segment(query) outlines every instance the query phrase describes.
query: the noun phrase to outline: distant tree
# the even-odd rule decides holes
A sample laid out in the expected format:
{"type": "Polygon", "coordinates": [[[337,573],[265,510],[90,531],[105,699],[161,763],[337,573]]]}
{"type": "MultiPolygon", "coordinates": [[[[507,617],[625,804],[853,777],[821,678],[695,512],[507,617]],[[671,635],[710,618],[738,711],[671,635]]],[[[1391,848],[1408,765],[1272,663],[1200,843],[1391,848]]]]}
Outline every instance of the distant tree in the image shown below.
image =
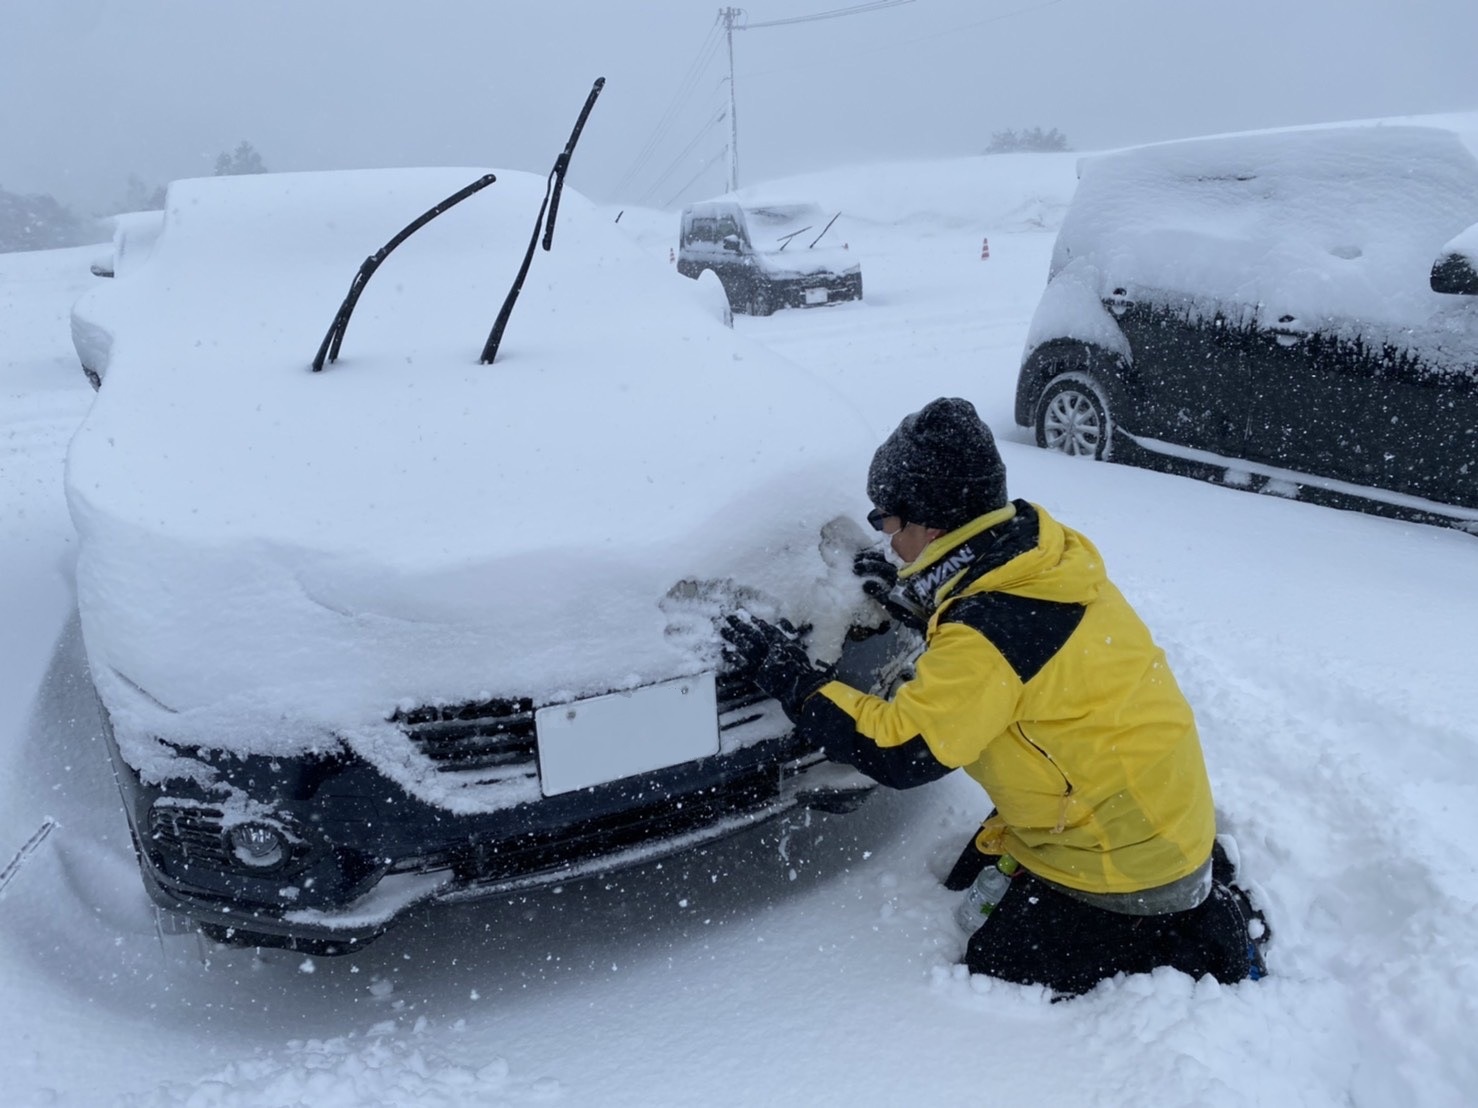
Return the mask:
{"type": "Polygon", "coordinates": [[[1064,134],[1056,128],[1045,131],[1038,126],[1020,132],[1010,129],[994,132],[985,153],[992,154],[1027,152],[1064,152],[1071,149],[1064,134]]]}
{"type": "Polygon", "coordinates": [[[123,198],[115,210],[121,212],[162,210],[165,204],[166,186],[162,185],[151,187],[135,174],[129,174],[123,198]]]}
{"type": "Polygon", "coordinates": [[[219,176],[257,174],[266,173],[267,169],[260,155],[248,141],[242,141],[231,153],[224,152],[218,155],[215,161],[214,175],[219,176]]]}
{"type": "Polygon", "coordinates": [[[9,192],[0,187],[0,252],[28,251],[72,246],[98,241],[102,238],[101,227],[93,221],[81,218],[49,195],[35,194],[23,195],[9,192]]]}

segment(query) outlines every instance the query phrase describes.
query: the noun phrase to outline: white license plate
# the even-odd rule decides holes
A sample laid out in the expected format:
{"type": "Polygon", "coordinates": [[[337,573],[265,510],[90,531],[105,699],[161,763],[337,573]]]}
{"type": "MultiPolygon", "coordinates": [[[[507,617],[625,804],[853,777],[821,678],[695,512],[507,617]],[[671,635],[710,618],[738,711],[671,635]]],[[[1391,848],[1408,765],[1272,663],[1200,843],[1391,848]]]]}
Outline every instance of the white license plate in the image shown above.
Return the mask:
{"type": "Polygon", "coordinates": [[[549,796],[598,785],[718,753],[719,741],[714,674],[707,673],[631,690],[543,708],[534,713],[542,792],[549,796]]]}
{"type": "Polygon", "coordinates": [[[808,304],[818,304],[827,302],[828,298],[828,290],[825,288],[810,288],[805,290],[805,302],[808,304]]]}

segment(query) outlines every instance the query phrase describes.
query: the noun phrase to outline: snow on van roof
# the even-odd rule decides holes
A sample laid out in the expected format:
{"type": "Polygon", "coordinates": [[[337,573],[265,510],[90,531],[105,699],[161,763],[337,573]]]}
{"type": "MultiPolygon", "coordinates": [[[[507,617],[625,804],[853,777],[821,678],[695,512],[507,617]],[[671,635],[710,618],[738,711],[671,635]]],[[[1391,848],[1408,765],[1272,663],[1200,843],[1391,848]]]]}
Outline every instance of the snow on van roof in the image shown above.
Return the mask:
{"type": "Polygon", "coordinates": [[[685,225],[694,219],[713,219],[732,214],[736,207],[742,210],[752,244],[756,249],[769,250],[779,248],[790,236],[795,236],[798,246],[805,246],[821,234],[832,217],[840,213],[835,209],[828,211],[816,202],[808,201],[743,199],[737,195],[689,204],[681,214],[685,225]]]}
{"type": "Polygon", "coordinates": [[[1200,312],[1222,311],[1242,323],[1265,323],[1291,316],[1305,326],[1399,346],[1420,345],[1436,359],[1471,366],[1473,352],[1449,347],[1449,317],[1472,306],[1432,292],[1427,279],[1444,244],[1478,219],[1478,162],[1454,132],[1428,127],[1364,126],[1269,132],[1160,144],[1081,158],[1079,186],[1056,243],[1051,270],[1104,296],[1123,286],[1131,297],[1166,297],[1200,312]]]}
{"type": "Polygon", "coordinates": [[[551,253],[537,253],[494,365],[477,364],[483,341],[523,258],[545,180],[500,170],[497,183],[434,220],[391,255],[363,293],[336,364],[315,375],[308,365],[360,262],[420,213],[485,171],[445,169],[267,175],[177,182],[169,190],[164,229],[141,265],[83,297],[76,314],[110,339],[106,379],[69,453],[68,496],[81,539],[78,579],[89,653],[114,671],[115,718],[141,734],[208,734],[236,749],[270,750],[322,741],[325,728],[379,719],[400,700],[463,699],[506,689],[539,699],[626,686],[703,667],[702,647],[667,636],[663,598],[682,578],[730,578],[817,622],[820,649],[841,636],[818,533],[832,517],[866,511],[861,478],[877,438],[843,397],[767,348],[720,325],[666,266],[642,253],[577,193],[565,190],[551,253]]]}

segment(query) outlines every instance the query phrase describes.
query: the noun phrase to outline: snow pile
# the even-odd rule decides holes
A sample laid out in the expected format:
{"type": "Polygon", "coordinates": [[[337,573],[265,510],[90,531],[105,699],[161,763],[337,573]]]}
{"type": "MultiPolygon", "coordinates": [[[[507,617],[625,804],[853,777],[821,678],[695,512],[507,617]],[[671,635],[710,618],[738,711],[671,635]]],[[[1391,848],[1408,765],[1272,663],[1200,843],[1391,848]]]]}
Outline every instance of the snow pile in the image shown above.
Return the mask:
{"type": "Polygon", "coordinates": [[[75,313],[112,336],[104,387],[70,450],[67,493],[81,541],[77,586],[90,658],[130,761],[154,775],[172,768],[151,736],[239,751],[282,753],[328,746],[345,730],[397,740],[383,720],[397,705],[523,695],[545,703],[712,668],[717,642],[670,635],[664,599],[684,582],[716,580],[746,589],[763,609],[816,619],[818,652],[835,652],[846,625],[834,592],[851,574],[823,558],[819,533],[833,517],[866,513],[859,476],[878,437],[844,400],[798,367],[714,320],[686,282],[644,257],[579,195],[565,191],[553,251],[537,255],[494,366],[476,364],[483,340],[521,261],[545,182],[514,172],[434,221],[392,254],[361,297],[338,362],[316,375],[307,366],[360,261],[424,209],[478,176],[477,170],[399,170],[185,180],[170,187],[165,227],[144,265],[88,294],[75,313]]]}
{"type": "MultiPolygon", "coordinates": [[[[1431,292],[1427,277],[1444,244],[1478,217],[1478,162],[1455,134],[1434,127],[1351,127],[1251,134],[1164,144],[1083,159],[1079,187],[1053,253],[1052,274],[1100,300],[1122,287],[1129,299],[1168,303],[1201,319],[1222,313],[1235,325],[1319,330],[1376,344],[1418,349],[1436,366],[1467,373],[1478,359],[1478,333],[1471,306],[1431,292]]],[[[1032,328],[1032,344],[1051,336],[1046,320],[1032,328]]]]}
{"type": "Polygon", "coordinates": [[[291,1041],[281,1050],[236,1061],[186,1086],[168,1082],[146,1097],[124,1096],[120,1108],[162,1108],[168,1104],[189,1108],[247,1108],[258,1105],[311,1105],[315,1108],[399,1108],[408,1104],[429,1108],[470,1108],[487,1105],[545,1103],[563,1100],[564,1092],[558,1081],[546,1077],[527,1081],[512,1077],[508,1061],[498,1056],[480,1064],[464,1064],[451,1060],[427,1042],[427,1020],[420,1019],[410,1040],[399,1036],[396,1020],[377,1024],[364,1035],[291,1041]]]}

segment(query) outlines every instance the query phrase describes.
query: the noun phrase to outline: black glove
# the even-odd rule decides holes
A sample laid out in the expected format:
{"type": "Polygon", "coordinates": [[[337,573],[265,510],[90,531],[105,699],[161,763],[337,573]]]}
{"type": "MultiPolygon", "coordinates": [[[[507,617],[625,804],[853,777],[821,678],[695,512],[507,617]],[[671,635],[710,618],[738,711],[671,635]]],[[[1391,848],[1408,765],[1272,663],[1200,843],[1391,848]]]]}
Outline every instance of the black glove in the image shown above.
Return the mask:
{"type": "Polygon", "coordinates": [[[860,578],[863,592],[881,606],[892,618],[917,631],[923,631],[927,625],[926,615],[904,603],[894,593],[898,580],[898,569],[880,549],[870,548],[859,551],[854,557],[853,573],[860,578]]]}
{"type": "Polygon", "coordinates": [[[778,701],[788,717],[795,721],[806,698],[832,679],[830,671],[813,663],[798,639],[798,634],[786,624],[784,629],[752,616],[744,618],[730,614],[716,628],[725,641],[724,654],[732,667],[748,674],[761,691],[778,701]]]}
{"type": "Polygon", "coordinates": [[[898,578],[898,570],[882,551],[875,548],[860,550],[854,558],[853,573],[860,578],[862,590],[870,597],[881,602],[885,600],[896,586],[898,578]]]}

